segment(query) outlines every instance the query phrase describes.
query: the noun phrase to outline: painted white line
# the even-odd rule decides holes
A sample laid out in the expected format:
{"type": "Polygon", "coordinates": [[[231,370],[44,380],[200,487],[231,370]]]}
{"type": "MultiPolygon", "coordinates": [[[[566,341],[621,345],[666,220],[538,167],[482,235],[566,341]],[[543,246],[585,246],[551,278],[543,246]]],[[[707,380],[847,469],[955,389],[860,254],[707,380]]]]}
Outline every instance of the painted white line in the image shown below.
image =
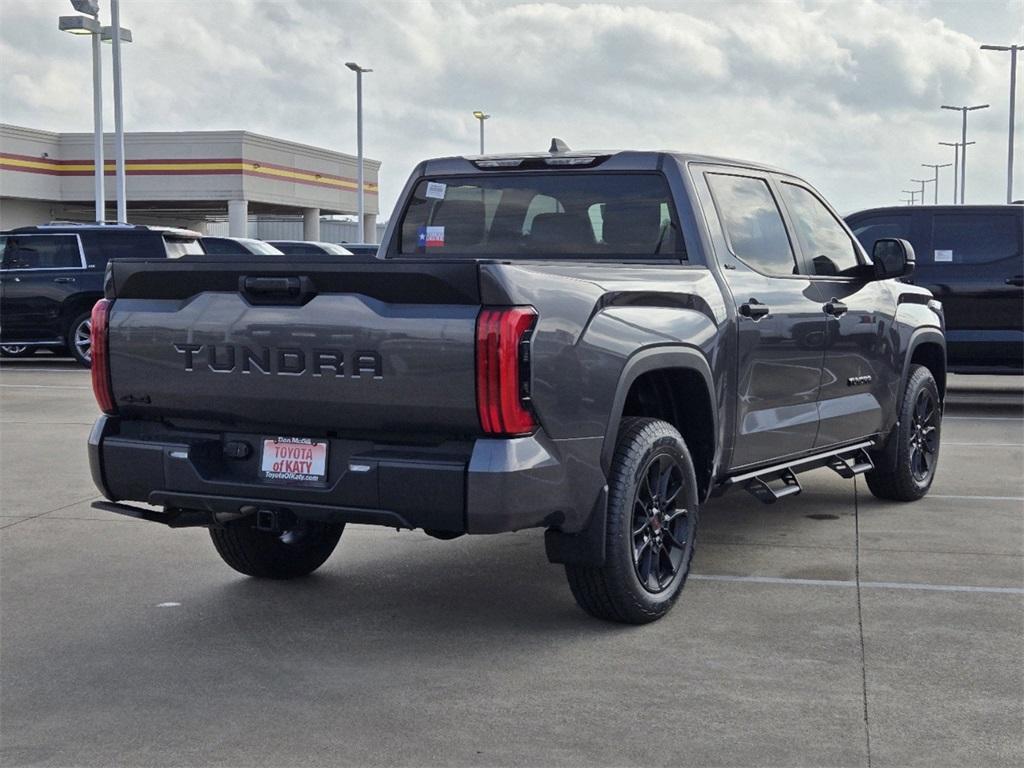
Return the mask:
{"type": "Polygon", "coordinates": [[[977,417],[963,416],[943,416],[943,421],[949,421],[953,420],[960,421],[1003,421],[1020,422],[1024,421],[1021,417],[985,417],[981,416],[977,417]]]}
{"type": "MultiPolygon", "coordinates": [[[[781,585],[840,587],[851,588],[857,586],[857,582],[852,580],[822,580],[776,577],[738,576],[707,574],[693,574],[688,577],[693,580],[707,581],[751,583],[781,585]]],[[[923,591],[956,592],[1024,595],[1024,588],[1016,587],[987,587],[960,585],[943,585],[895,582],[861,582],[861,588],[889,589],[923,591]]]]}
{"type": "Polygon", "coordinates": [[[180,607],[182,604],[179,602],[164,602],[159,604],[155,607],[161,608],[180,607]]]}
{"type": "Polygon", "coordinates": [[[941,441],[942,446],[978,447],[1024,447],[1024,443],[988,443],[966,442],[959,442],[941,441]]]}
{"type": "Polygon", "coordinates": [[[92,388],[87,386],[67,385],[44,385],[22,384],[16,384],[0,383],[0,388],[55,389],[66,389],[87,390],[92,388]]]}
{"type": "Polygon", "coordinates": [[[972,495],[954,495],[928,494],[926,498],[941,499],[968,500],[1001,501],[1013,501],[1024,502],[1024,497],[1012,496],[994,496],[972,495]]]}

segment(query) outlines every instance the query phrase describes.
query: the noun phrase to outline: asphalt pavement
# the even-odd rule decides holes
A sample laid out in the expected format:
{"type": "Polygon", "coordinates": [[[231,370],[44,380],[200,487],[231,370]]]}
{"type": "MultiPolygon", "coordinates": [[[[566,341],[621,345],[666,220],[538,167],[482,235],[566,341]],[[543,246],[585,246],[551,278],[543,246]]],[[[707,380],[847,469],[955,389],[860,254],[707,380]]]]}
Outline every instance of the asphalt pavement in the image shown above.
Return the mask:
{"type": "Polygon", "coordinates": [[[805,493],[767,508],[738,490],[705,507],[692,579],[672,614],[651,626],[625,627],[595,622],[576,608],[560,568],[545,563],[541,531],[437,541],[423,534],[349,525],[333,558],[309,579],[280,583],[247,580],[222,563],[203,529],[174,530],[96,510],[84,443],[96,413],[87,373],[67,361],[42,357],[0,363],[0,762],[13,766],[362,766],[386,765],[700,766],[1018,766],[1024,764],[1024,379],[956,376],[951,382],[938,475],[930,496],[914,504],[882,503],[857,484],[823,470],[801,476],[805,493]]]}

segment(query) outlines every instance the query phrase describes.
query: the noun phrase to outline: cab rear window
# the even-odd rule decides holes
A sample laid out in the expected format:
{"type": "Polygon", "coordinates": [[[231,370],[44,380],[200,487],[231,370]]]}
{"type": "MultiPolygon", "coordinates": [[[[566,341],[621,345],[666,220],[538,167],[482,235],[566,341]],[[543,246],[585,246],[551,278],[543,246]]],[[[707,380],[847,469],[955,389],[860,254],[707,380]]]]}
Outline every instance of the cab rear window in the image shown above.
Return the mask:
{"type": "Polygon", "coordinates": [[[400,224],[398,253],[408,256],[499,256],[509,258],[684,258],[683,246],[665,177],[652,173],[589,173],[545,172],[423,179],[417,185],[400,224]]]}

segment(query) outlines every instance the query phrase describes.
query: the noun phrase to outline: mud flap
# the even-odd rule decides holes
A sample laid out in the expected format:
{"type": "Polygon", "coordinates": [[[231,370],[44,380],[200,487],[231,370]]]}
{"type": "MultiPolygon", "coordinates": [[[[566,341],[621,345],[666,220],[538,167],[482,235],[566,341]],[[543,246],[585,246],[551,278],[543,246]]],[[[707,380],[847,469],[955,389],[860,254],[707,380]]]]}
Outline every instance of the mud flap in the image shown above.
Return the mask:
{"type": "Polygon", "coordinates": [[[608,488],[604,485],[592,509],[587,527],[577,533],[566,533],[554,528],[546,529],[544,538],[546,554],[549,562],[557,564],[593,566],[598,567],[604,566],[606,555],[606,529],[608,488]]]}

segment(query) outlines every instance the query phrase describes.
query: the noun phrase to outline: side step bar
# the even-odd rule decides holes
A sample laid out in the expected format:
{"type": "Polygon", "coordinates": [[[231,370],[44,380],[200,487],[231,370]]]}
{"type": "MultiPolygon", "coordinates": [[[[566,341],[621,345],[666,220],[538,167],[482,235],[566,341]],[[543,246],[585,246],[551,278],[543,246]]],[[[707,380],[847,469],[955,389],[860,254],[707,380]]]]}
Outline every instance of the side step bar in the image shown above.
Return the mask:
{"type": "Polygon", "coordinates": [[[786,463],[778,464],[730,477],[725,481],[725,487],[741,486],[759,500],[767,504],[773,504],[780,499],[800,493],[802,488],[795,474],[827,466],[844,478],[849,479],[872,469],[874,465],[868,451],[874,444],[873,440],[824,452],[786,463]]]}

